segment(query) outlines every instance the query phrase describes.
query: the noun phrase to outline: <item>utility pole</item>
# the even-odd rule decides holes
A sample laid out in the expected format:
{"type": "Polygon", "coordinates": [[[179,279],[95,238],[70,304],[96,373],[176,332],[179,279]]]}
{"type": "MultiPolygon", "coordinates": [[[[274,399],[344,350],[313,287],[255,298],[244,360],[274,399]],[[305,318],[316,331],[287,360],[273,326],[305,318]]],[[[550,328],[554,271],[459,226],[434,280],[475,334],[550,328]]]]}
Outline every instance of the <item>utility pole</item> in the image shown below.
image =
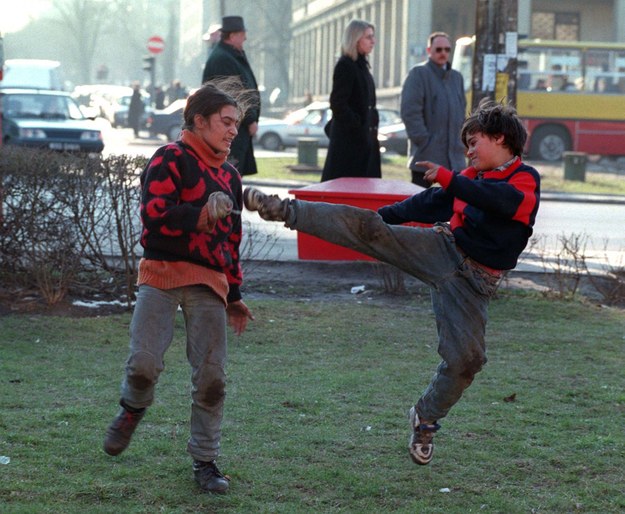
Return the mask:
{"type": "MultiPolygon", "coordinates": [[[[0,83],[3,79],[4,63],[4,54],[3,37],[0,31],[0,83]]],[[[2,100],[0,97],[0,148],[2,145],[3,138],[2,125],[2,117],[3,111],[2,100]]],[[[0,212],[0,220],[1,218],[1,210],[0,212]]],[[[1,195],[0,200],[1,202],[1,195]]],[[[1,209],[1,203],[0,206],[1,209]]]]}
{"type": "Polygon", "coordinates": [[[476,36],[472,75],[472,110],[474,110],[483,98],[487,98],[516,106],[517,51],[518,35],[518,0],[477,0],[476,23],[476,36]]]}

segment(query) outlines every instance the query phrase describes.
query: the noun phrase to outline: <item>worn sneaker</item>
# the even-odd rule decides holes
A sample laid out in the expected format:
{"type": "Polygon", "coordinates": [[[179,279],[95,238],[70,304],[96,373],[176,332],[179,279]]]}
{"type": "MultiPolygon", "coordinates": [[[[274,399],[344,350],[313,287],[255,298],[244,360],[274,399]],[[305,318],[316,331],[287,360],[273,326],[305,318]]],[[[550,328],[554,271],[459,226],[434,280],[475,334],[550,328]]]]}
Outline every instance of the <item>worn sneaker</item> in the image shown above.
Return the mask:
{"type": "Polygon", "coordinates": [[[111,456],[116,456],[125,450],[129,444],[132,436],[137,426],[145,414],[146,409],[135,409],[131,408],[122,401],[120,401],[121,409],[116,417],[107,429],[104,444],[104,451],[111,456]]]}
{"type": "Polygon", "coordinates": [[[285,221],[288,215],[289,199],[281,199],[276,195],[267,195],[254,187],[249,187],[244,190],[243,196],[245,207],[251,211],[257,211],[262,218],[268,221],[285,221]]]}
{"type": "Polygon", "coordinates": [[[410,458],[417,464],[424,465],[428,464],[432,460],[433,452],[433,443],[432,441],[434,433],[440,428],[439,424],[435,422],[433,424],[421,423],[414,405],[410,410],[410,426],[412,432],[409,447],[410,458]]]}
{"type": "Polygon", "coordinates": [[[206,492],[222,494],[228,490],[229,486],[229,479],[220,472],[214,461],[207,462],[194,460],[193,465],[194,478],[202,490],[206,492]]]}

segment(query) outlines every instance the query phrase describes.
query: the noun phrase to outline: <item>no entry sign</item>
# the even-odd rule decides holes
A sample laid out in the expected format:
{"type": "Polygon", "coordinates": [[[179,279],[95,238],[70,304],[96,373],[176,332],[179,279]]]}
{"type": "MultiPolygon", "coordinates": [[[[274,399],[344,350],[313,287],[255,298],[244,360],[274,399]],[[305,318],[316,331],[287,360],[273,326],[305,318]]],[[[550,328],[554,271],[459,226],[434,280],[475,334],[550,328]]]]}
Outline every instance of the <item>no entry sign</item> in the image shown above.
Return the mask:
{"type": "Polygon", "coordinates": [[[149,52],[153,54],[157,54],[161,53],[164,49],[165,43],[162,37],[158,36],[153,36],[148,39],[147,48],[149,52]]]}

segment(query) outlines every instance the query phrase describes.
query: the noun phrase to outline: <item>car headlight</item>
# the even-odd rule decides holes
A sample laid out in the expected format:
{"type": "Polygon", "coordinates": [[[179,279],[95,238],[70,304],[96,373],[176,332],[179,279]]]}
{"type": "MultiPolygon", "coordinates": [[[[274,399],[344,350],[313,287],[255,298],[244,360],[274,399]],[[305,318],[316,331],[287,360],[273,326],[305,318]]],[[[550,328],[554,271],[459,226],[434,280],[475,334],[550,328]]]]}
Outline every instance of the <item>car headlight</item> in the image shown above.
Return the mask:
{"type": "Polygon", "coordinates": [[[19,132],[21,138],[28,139],[42,139],[46,138],[46,134],[43,129],[31,128],[20,128],[19,132]]]}
{"type": "Polygon", "coordinates": [[[101,139],[101,133],[98,131],[82,131],[80,139],[84,141],[96,141],[101,139]]]}
{"type": "Polygon", "coordinates": [[[382,134],[378,134],[378,140],[381,141],[386,141],[390,138],[386,135],[382,134]]]}

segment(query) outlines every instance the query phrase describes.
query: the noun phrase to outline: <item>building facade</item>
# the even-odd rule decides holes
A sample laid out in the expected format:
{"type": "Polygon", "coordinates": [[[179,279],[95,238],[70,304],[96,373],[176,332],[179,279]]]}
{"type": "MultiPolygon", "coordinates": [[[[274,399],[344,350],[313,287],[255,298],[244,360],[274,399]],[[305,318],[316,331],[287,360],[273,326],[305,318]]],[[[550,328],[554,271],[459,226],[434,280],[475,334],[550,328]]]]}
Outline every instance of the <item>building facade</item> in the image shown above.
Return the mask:
{"type": "MultiPolygon", "coordinates": [[[[171,75],[180,78],[190,88],[199,86],[203,66],[210,48],[202,38],[210,25],[220,22],[222,15],[242,15],[249,31],[245,48],[256,76],[263,89],[264,115],[275,115],[290,107],[303,105],[310,94],[316,100],[327,100],[331,89],[333,66],[339,56],[341,35],[346,24],[353,18],[365,19],[376,26],[377,43],[370,60],[381,106],[396,107],[404,77],[413,65],[426,59],[426,37],[434,30],[446,31],[454,39],[474,33],[477,1],[435,0],[259,0],[252,2],[241,0],[180,0],[179,5],[179,44],[174,50],[171,75]]],[[[518,29],[520,36],[563,39],[625,42],[625,0],[518,0],[518,29]]]]}
{"type": "MultiPolygon", "coordinates": [[[[453,40],[459,37],[474,34],[476,2],[445,0],[292,0],[291,42],[289,74],[289,101],[294,104],[301,104],[308,92],[317,100],[327,99],[330,91],[334,64],[339,55],[342,31],[350,19],[357,18],[369,21],[376,27],[377,44],[369,59],[378,91],[378,104],[396,108],[404,77],[413,65],[426,59],[426,37],[436,29],[449,33],[453,40]]],[[[625,42],[625,0],[518,0],[518,30],[520,37],[540,37],[544,39],[563,39],[625,42]]]]}

